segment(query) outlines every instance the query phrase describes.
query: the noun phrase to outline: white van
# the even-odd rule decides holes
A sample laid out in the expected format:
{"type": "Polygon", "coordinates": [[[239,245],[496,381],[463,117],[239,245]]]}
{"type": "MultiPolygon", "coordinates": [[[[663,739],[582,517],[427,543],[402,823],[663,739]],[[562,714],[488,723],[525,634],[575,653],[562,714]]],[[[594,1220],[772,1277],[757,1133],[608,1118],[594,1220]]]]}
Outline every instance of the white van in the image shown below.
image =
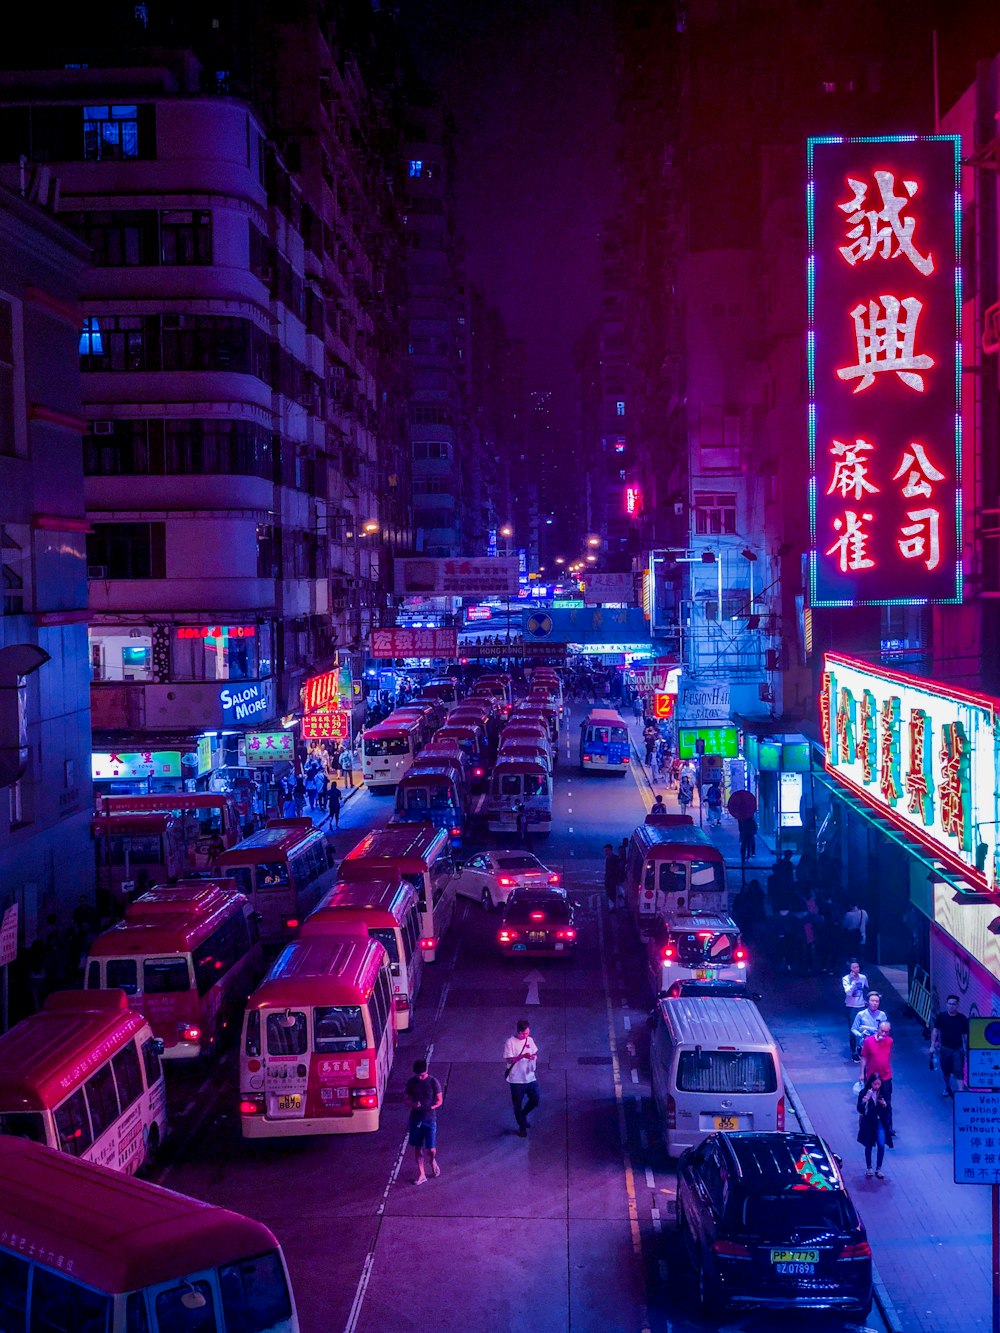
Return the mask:
{"type": "Polygon", "coordinates": [[[650,1052],[653,1092],[668,1155],[676,1157],[715,1131],[773,1131],[785,1129],[785,1100],[779,1049],[754,1002],[744,998],[678,997],[659,1001],[650,1052]]]}

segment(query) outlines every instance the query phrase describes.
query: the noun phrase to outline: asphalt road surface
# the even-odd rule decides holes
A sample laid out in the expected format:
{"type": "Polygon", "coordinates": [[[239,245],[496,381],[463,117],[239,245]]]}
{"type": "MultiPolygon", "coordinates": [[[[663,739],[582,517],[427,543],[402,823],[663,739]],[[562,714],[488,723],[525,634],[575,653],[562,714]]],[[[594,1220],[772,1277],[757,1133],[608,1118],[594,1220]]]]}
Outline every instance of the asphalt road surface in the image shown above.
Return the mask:
{"type": "MultiPolygon", "coordinates": [[[[463,899],[436,965],[427,968],[412,1030],[400,1036],[381,1130],[377,1134],[243,1143],[239,1132],[236,1056],[232,1049],[210,1070],[169,1070],[174,1141],[156,1178],[167,1186],[259,1218],[275,1231],[288,1258],[303,1333],[384,1333],[385,1329],[467,1333],[493,1328],[526,1333],[734,1330],[829,1330],[884,1329],[874,1312],[866,1326],[829,1315],[752,1313],[708,1324],[699,1315],[691,1271],[680,1252],[674,1224],[674,1174],[659,1141],[648,1081],[648,1014],[652,1004],[636,935],[624,911],[609,911],[603,889],[603,845],[626,837],[645,814],[644,798],[634,777],[582,775],[568,750],[578,729],[571,723],[561,737],[552,835],[532,847],[551,868],[560,869],[577,909],[579,952],[568,959],[500,959],[495,951],[496,916],[463,899]],[[440,1177],[414,1187],[402,1092],[414,1059],[425,1056],[445,1091],[438,1116],[440,1177]],[[529,1017],[539,1050],[540,1103],[526,1141],[517,1137],[500,1055],[520,1017],[529,1017]]],[[[365,793],[348,803],[335,842],[338,857],[392,810],[389,796],[365,793]]]]}

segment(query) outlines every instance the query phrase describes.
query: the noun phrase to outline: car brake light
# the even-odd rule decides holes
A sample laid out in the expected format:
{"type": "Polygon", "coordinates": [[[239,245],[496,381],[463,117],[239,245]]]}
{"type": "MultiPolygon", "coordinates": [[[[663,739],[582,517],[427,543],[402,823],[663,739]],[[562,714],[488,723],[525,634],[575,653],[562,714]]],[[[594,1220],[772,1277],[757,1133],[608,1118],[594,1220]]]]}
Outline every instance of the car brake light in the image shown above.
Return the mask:
{"type": "Polygon", "coordinates": [[[672,946],[668,945],[662,949],[662,958],[665,962],[671,959],[675,956],[675,950],[672,946]]]}
{"type": "Polygon", "coordinates": [[[530,920],[538,922],[543,922],[545,919],[545,912],[538,911],[530,913],[530,920]]]}
{"type": "Polygon", "coordinates": [[[561,883],[561,875],[555,871],[549,874],[547,883],[557,885],[561,883]]]}
{"type": "Polygon", "coordinates": [[[181,1040],[189,1042],[199,1042],[202,1036],[201,1029],[195,1025],[185,1025],[181,1027],[180,1036],[181,1040]]]}
{"type": "Polygon", "coordinates": [[[290,930],[299,928],[300,923],[298,917],[290,917],[285,920],[285,928],[290,930]]]}
{"type": "Polygon", "coordinates": [[[475,768],[473,771],[473,776],[478,777],[484,776],[484,770],[481,768],[475,768]]]}
{"type": "Polygon", "coordinates": [[[516,880],[509,876],[498,876],[498,883],[500,887],[512,887],[516,885],[516,880]]]}
{"type": "Polygon", "coordinates": [[[450,831],[452,837],[460,837],[462,832],[461,827],[453,827],[450,831]]]}
{"type": "Polygon", "coordinates": [[[423,950],[431,950],[436,948],[438,942],[436,937],[424,937],[419,940],[419,947],[423,950]]]}
{"type": "Polygon", "coordinates": [[[666,1120],[667,1128],[671,1130],[676,1130],[676,1102],[673,1096],[668,1093],[666,1103],[666,1120]]]}
{"type": "Polygon", "coordinates": [[[398,1011],[405,1011],[409,1010],[410,1006],[408,997],[404,995],[397,995],[395,998],[395,1009],[398,1011]]]}
{"type": "Polygon", "coordinates": [[[838,1257],[838,1261],[849,1260],[871,1260],[871,1250],[870,1245],[866,1240],[862,1240],[846,1245],[838,1257]]]}
{"type": "Polygon", "coordinates": [[[514,941],[518,938],[518,932],[515,930],[508,930],[504,929],[499,931],[498,936],[499,943],[506,943],[514,941]]]}
{"type": "Polygon", "coordinates": [[[776,1117],[776,1129],[782,1132],[785,1128],[785,1119],[786,1115],[785,1106],[785,1099],[783,1095],[777,1104],[776,1117]]]}
{"type": "Polygon", "coordinates": [[[712,936],[712,932],[708,931],[699,931],[696,936],[700,939],[710,939],[712,936]]]}
{"type": "Polygon", "coordinates": [[[561,929],[556,932],[556,938],[571,941],[576,938],[576,931],[572,928],[568,928],[564,929],[561,929]]]}
{"type": "Polygon", "coordinates": [[[352,1091],[352,1101],[355,1108],[360,1109],[377,1109],[378,1105],[378,1095],[377,1088],[366,1088],[356,1089],[352,1091]]]}
{"type": "Polygon", "coordinates": [[[746,956],[746,950],[742,948],[738,947],[734,950],[734,959],[739,962],[745,960],[746,956]]]}
{"type": "Polygon", "coordinates": [[[623,763],[627,765],[630,761],[628,756],[627,755],[623,757],[623,763]]]}
{"type": "Polygon", "coordinates": [[[719,1257],[747,1259],[751,1257],[750,1250],[747,1245],[737,1242],[724,1239],[716,1239],[712,1245],[712,1250],[719,1257]]]}
{"type": "Polygon", "coordinates": [[[239,1109],[241,1115],[254,1115],[260,1113],[263,1108],[263,1103],[262,1099],[248,1099],[240,1100],[239,1109]]]}

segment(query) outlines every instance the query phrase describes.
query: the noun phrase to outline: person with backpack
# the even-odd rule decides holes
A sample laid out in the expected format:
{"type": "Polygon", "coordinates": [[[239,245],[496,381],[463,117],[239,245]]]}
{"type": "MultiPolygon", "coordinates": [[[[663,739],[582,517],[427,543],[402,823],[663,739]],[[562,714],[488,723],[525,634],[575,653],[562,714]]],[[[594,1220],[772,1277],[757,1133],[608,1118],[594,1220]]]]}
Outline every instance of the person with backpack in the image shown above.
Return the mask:
{"type": "Polygon", "coordinates": [[[722,792],[718,781],[714,780],[709,785],[706,792],[705,800],[708,810],[710,823],[716,826],[721,825],[722,803],[722,792]]]}

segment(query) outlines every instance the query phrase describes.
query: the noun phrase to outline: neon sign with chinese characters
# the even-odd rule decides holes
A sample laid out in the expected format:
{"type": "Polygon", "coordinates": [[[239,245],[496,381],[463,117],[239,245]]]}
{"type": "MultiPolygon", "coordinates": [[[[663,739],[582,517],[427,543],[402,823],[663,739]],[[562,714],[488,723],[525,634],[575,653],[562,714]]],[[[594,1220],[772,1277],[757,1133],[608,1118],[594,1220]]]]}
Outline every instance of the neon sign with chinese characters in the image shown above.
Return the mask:
{"type": "Polygon", "coordinates": [[[634,485],[626,486],[626,511],[628,515],[634,516],[640,513],[642,508],[642,499],[641,488],[634,485]]]}
{"type": "Polygon", "coordinates": [[[982,889],[1000,887],[1000,730],[997,711],[1000,701],[861,662],[838,654],[827,653],[820,701],[826,769],[878,812],[921,841],[973,885],[982,889]]]}
{"type": "Polygon", "coordinates": [[[959,136],[933,136],[808,139],[808,338],[811,555],[810,590],[813,607],[961,601],[960,269],[959,136]]]}

